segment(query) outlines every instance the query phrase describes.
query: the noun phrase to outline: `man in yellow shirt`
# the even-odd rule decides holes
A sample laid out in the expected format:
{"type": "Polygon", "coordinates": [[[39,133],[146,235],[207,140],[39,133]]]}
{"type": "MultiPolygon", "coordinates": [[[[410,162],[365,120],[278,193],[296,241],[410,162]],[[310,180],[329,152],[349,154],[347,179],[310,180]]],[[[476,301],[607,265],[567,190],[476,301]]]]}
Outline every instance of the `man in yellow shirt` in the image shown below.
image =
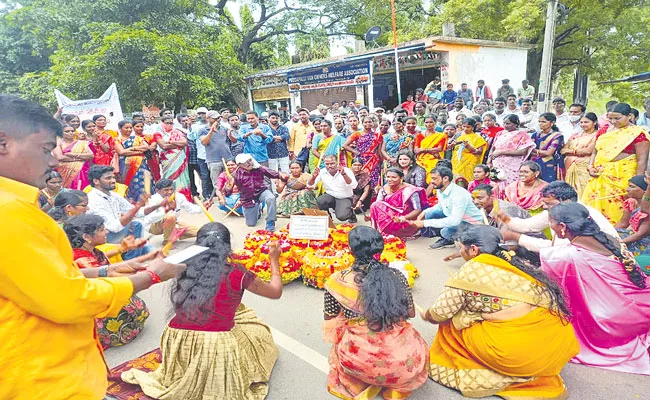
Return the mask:
{"type": "Polygon", "coordinates": [[[309,119],[309,111],[305,108],[300,108],[298,111],[300,121],[292,125],[290,132],[290,138],[288,147],[291,160],[294,160],[300,164],[304,168],[308,160],[311,144],[308,139],[309,135],[316,131],[309,119]],[[306,149],[303,153],[305,158],[303,158],[300,151],[306,149]]]}
{"type": "Polygon", "coordinates": [[[107,385],[107,369],[99,343],[96,339],[94,319],[115,315],[126,304],[133,293],[147,288],[158,281],[172,278],[183,269],[184,265],[172,265],[159,260],[152,262],[147,269],[126,277],[86,279],[74,263],[72,250],[64,232],[56,223],[37,207],[38,188],[44,186],[44,179],[58,164],[51,153],[62,130],[60,124],[41,106],[12,96],[0,95],[0,217],[4,224],[0,232],[0,399],[103,399],[107,385]]]}

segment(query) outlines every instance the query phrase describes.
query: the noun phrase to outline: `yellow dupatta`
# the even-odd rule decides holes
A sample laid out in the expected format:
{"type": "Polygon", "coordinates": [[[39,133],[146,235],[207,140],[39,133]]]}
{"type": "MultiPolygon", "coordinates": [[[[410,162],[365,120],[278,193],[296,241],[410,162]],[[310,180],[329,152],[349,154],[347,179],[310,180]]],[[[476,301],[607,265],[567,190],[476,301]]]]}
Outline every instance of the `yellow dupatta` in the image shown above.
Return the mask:
{"type": "MultiPolygon", "coordinates": [[[[437,132],[423,138],[419,145],[420,148],[425,149],[431,149],[440,146],[444,147],[441,152],[446,151],[448,137],[446,134],[437,132]]],[[[437,164],[437,163],[441,158],[428,153],[421,153],[416,158],[417,164],[426,170],[426,182],[430,183],[430,172],[437,164]]]]}
{"type": "Polygon", "coordinates": [[[581,200],[586,204],[599,210],[615,225],[622,217],[623,213],[623,204],[629,179],[633,177],[636,173],[638,162],[636,155],[632,154],[622,160],[614,161],[640,134],[644,134],[649,141],[650,136],[643,128],[636,126],[629,126],[625,128],[613,130],[602,135],[596,140],[596,149],[597,153],[594,162],[594,166],[599,172],[599,176],[590,180],[584,190],[581,200]]]}
{"type": "Polygon", "coordinates": [[[464,134],[457,138],[455,142],[466,141],[475,149],[479,147],[483,146],[481,153],[477,155],[470,152],[464,147],[460,149],[461,145],[457,146],[452,155],[452,161],[453,171],[468,180],[468,182],[473,180],[473,170],[476,165],[481,163],[487,148],[487,143],[481,135],[477,133],[473,133],[469,134],[464,134]]]}

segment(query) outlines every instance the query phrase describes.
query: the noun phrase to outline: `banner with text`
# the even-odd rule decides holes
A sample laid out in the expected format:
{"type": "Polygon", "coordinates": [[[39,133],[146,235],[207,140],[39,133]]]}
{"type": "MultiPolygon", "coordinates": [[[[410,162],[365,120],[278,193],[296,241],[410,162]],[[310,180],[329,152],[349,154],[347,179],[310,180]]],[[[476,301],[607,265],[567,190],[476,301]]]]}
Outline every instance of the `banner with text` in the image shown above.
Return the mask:
{"type": "Polygon", "coordinates": [[[107,120],[107,129],[118,131],[117,126],[118,122],[124,119],[118,94],[117,88],[115,82],[102,94],[101,98],[84,100],[72,100],[63,94],[58,90],[54,90],[59,107],[62,107],[62,114],[73,114],[78,116],[80,120],[91,119],[95,115],[101,114],[105,116],[107,120]]]}
{"type": "Polygon", "coordinates": [[[287,81],[290,92],[302,91],[356,85],[367,85],[371,83],[370,72],[370,60],[354,62],[290,72],[287,73],[287,81]]]}

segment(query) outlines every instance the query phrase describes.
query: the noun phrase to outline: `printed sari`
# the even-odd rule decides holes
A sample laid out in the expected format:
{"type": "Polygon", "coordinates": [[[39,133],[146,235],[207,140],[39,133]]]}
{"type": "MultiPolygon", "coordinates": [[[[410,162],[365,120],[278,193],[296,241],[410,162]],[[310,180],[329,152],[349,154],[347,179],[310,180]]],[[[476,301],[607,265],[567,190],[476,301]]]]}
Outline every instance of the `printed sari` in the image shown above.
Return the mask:
{"type": "Polygon", "coordinates": [[[614,224],[620,220],[623,214],[623,204],[629,179],[636,175],[638,161],[635,153],[620,160],[615,160],[620,154],[642,134],[650,141],[650,136],[643,128],[636,126],[629,126],[623,129],[616,129],[605,133],[598,137],[596,144],[597,153],[594,162],[594,166],[599,172],[599,176],[591,179],[586,186],[581,199],[583,203],[600,211],[614,224]]]}
{"type": "Polygon", "coordinates": [[[606,256],[572,244],[549,247],[540,249],[541,269],[563,288],[568,304],[572,311],[572,322],[580,347],[580,352],[572,361],[578,363],[623,372],[650,375],[650,355],[648,351],[650,344],[650,278],[645,278],[646,288],[641,289],[631,282],[623,264],[613,256],[606,256]]]}
{"type": "MultiPolygon", "coordinates": [[[[616,228],[622,240],[638,232],[641,224],[648,221],[649,215],[638,207],[635,199],[626,199],[623,205],[624,209],[629,212],[629,226],[625,228],[616,228]]],[[[633,242],[626,243],[627,249],[632,252],[641,265],[643,258],[638,258],[643,255],[647,256],[650,255],[650,236],[646,236],[633,242]]],[[[643,268],[648,264],[642,265],[643,268]]]]}
{"type": "Polygon", "coordinates": [[[303,213],[303,208],[317,208],[316,198],[313,190],[307,188],[307,183],[311,177],[311,175],[303,172],[299,178],[290,175],[285,187],[280,195],[279,195],[277,207],[277,214],[288,216],[303,213]]]}
{"type": "MultiPolygon", "coordinates": [[[[89,183],[87,175],[90,167],[90,161],[83,161],[61,162],[60,163],[56,170],[61,174],[63,180],[62,187],[71,189],[80,190],[86,187],[89,183]]],[[[89,143],[84,140],[75,140],[73,143],[64,148],[61,146],[62,154],[82,154],[89,150],[90,150],[89,143]]]]}
{"type": "Polygon", "coordinates": [[[417,164],[421,166],[426,171],[426,182],[430,183],[430,172],[437,164],[442,157],[440,154],[446,150],[448,138],[447,134],[435,132],[425,137],[423,132],[419,138],[416,135],[415,146],[422,149],[430,149],[438,147],[442,147],[442,151],[435,156],[428,153],[421,153],[417,155],[416,160],[417,164]]]}
{"type": "Polygon", "coordinates": [[[520,207],[534,215],[542,211],[543,209],[542,197],[541,193],[542,189],[548,185],[546,182],[538,180],[535,184],[535,186],[524,194],[521,190],[522,185],[521,181],[513,182],[505,188],[505,200],[520,207]]]}
{"type": "MultiPolygon", "coordinates": [[[[145,322],[149,315],[149,311],[143,300],[134,294],[128,303],[121,309],[116,317],[108,317],[94,320],[99,340],[104,350],[111,347],[121,346],[130,343],[140,332],[144,327],[145,322]]],[[[92,252],[82,248],[74,248],[73,253],[74,261],[80,269],[91,268],[96,268],[109,265],[109,261],[104,253],[95,248],[92,252]]]]}
{"type": "Polygon", "coordinates": [[[114,138],[107,134],[101,134],[97,136],[99,144],[92,143],[90,143],[90,147],[94,154],[93,164],[98,165],[114,166],[118,166],[118,163],[116,161],[116,155],[114,147],[114,138]],[[108,147],[107,151],[103,150],[99,143],[103,144],[103,145],[108,147]]]}
{"type": "Polygon", "coordinates": [[[467,150],[464,144],[458,144],[453,151],[452,161],[452,165],[454,173],[463,176],[469,183],[473,178],[473,170],[476,165],[482,163],[487,146],[486,140],[479,133],[472,133],[470,134],[463,134],[456,139],[456,142],[462,141],[466,141],[475,149],[482,146],[482,151],[478,154],[473,154],[467,150]]]}
{"type": "Polygon", "coordinates": [[[512,152],[525,149],[528,150],[522,155],[517,156],[507,155],[501,155],[492,159],[492,166],[505,174],[505,179],[498,182],[498,185],[502,194],[508,184],[519,180],[519,170],[521,163],[527,159],[531,151],[535,148],[535,144],[529,135],[526,130],[512,131],[503,130],[498,133],[493,142],[492,148],[491,152],[497,151],[503,151],[512,152]]]}
{"type": "Polygon", "coordinates": [[[562,157],[560,153],[564,143],[563,135],[559,132],[552,132],[545,135],[541,131],[533,134],[532,138],[535,143],[537,149],[545,151],[552,147],[555,148],[555,152],[551,156],[543,157],[532,157],[531,160],[536,162],[540,167],[540,178],[547,182],[552,182],[556,180],[562,180],[564,173],[564,165],[562,157]]]}
{"type": "MultiPolygon", "coordinates": [[[[159,154],[161,170],[161,177],[172,180],[175,184],[175,189],[186,197],[188,201],[193,202],[190,187],[190,182],[188,170],[188,157],[187,159],[188,147],[180,149],[176,148],[167,150],[161,150],[159,154]]],[[[166,141],[179,141],[186,138],[185,134],[177,128],[168,133],[162,132],[162,138],[166,141]]]]}
{"type": "MultiPolygon", "coordinates": [[[[149,167],[145,161],[146,159],[143,154],[132,156],[124,156],[120,157],[120,171],[122,179],[122,183],[128,186],[126,198],[132,201],[138,201],[144,190],[144,179],[145,171],[149,171],[149,167]]],[[[148,145],[146,141],[142,136],[131,136],[125,139],[121,137],[119,139],[123,147],[126,149],[133,147],[148,145]]]]}
{"type": "Polygon", "coordinates": [[[384,135],[384,139],[386,151],[391,157],[397,157],[397,153],[401,150],[409,148],[414,140],[414,136],[410,135],[403,131],[402,134],[395,133],[388,133],[384,135]]]}
{"type": "Polygon", "coordinates": [[[373,188],[377,186],[380,180],[381,168],[381,160],[379,156],[379,153],[383,139],[380,133],[372,131],[367,133],[361,132],[353,134],[354,139],[352,140],[356,141],[356,149],[360,152],[359,157],[364,161],[363,170],[370,174],[371,183],[373,188]]]}
{"type": "MultiPolygon", "coordinates": [[[[355,272],[348,269],[334,273],[325,283],[326,313],[336,314],[335,318],[327,320],[323,323],[324,339],[333,345],[329,357],[330,371],[328,377],[328,391],[335,396],[344,399],[370,400],[381,392],[385,399],[403,399],[408,397],[411,392],[424,384],[427,378],[428,353],[426,343],[417,330],[406,320],[396,324],[389,330],[375,332],[371,330],[361,316],[363,312],[359,300],[359,285],[354,282],[355,272]]],[[[405,277],[404,284],[408,287],[405,277]]]]}
{"type": "Polygon", "coordinates": [[[578,192],[578,197],[582,196],[584,190],[591,177],[588,172],[588,166],[591,154],[594,150],[597,137],[595,133],[589,134],[583,132],[572,135],[563,148],[562,152],[565,156],[565,166],[566,170],[565,181],[573,187],[578,192]],[[579,156],[571,155],[575,152],[588,155],[579,156]]]}
{"type": "MultiPolygon", "coordinates": [[[[161,168],[159,156],[156,146],[153,150],[149,150],[144,153],[146,160],[147,165],[151,173],[154,183],[161,179],[161,168]]],[[[154,143],[156,143],[161,134],[160,132],[156,132],[151,134],[144,134],[143,137],[147,144],[151,145],[154,143]]]]}
{"type": "Polygon", "coordinates": [[[481,254],[464,264],[456,274],[448,280],[442,293],[428,312],[431,318],[440,324],[430,351],[430,364],[429,375],[434,381],[461,392],[464,396],[474,398],[496,395],[509,399],[567,399],[568,393],[559,372],[580,351],[572,326],[550,310],[550,297],[542,284],[504,260],[490,254],[481,254]],[[522,317],[503,320],[484,320],[483,315],[501,311],[523,303],[537,307],[522,317]]]}
{"type": "MultiPolygon", "coordinates": [[[[346,140],[342,135],[334,134],[327,138],[323,135],[316,135],[313,141],[312,148],[315,148],[321,156],[321,160],[319,168],[324,168],[324,156],[331,155],[338,156],[340,164],[347,166],[345,155],[345,152],[341,150],[346,140]]],[[[316,158],[314,161],[314,167],[318,161],[316,158]]]]}
{"type": "Polygon", "coordinates": [[[406,222],[395,222],[392,218],[399,217],[403,217],[417,209],[423,209],[428,208],[428,203],[425,190],[421,188],[406,183],[404,187],[394,193],[387,193],[385,185],[379,192],[377,199],[370,207],[370,214],[373,228],[377,229],[381,233],[385,235],[391,234],[406,240],[411,239],[416,239],[419,235],[419,229],[406,222]]]}

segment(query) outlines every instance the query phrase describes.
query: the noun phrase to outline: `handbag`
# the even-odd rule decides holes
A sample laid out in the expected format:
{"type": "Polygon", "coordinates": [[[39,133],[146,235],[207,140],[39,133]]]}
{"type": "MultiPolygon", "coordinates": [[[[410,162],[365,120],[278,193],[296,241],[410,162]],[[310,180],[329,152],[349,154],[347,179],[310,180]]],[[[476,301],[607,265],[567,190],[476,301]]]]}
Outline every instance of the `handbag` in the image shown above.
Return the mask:
{"type": "Polygon", "coordinates": [[[295,159],[298,162],[303,163],[308,161],[310,152],[308,147],[303,147],[298,154],[295,159]]]}

